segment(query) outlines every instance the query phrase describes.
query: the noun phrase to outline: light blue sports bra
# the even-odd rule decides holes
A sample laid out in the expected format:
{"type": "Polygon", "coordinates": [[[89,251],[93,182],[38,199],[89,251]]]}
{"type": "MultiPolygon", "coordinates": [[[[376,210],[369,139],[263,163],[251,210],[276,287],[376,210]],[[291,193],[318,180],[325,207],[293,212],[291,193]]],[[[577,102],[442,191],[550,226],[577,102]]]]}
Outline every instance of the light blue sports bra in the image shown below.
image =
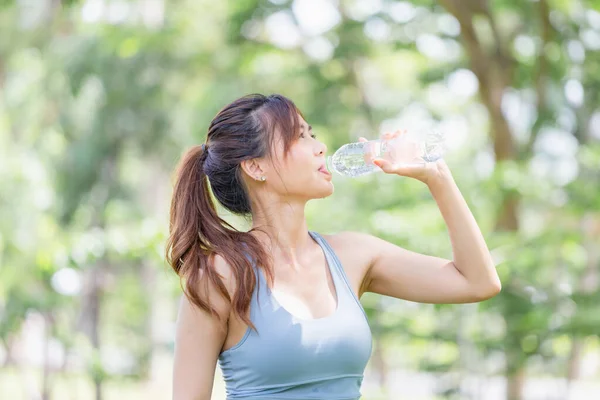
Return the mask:
{"type": "Polygon", "coordinates": [[[259,333],[249,328],[238,344],[220,354],[219,362],[226,385],[227,399],[302,400],[316,399],[339,400],[358,400],[361,395],[360,390],[364,370],[372,351],[372,338],[366,315],[359,301],[351,289],[340,261],[326,241],[318,233],[310,232],[311,237],[322,247],[336,289],[338,304],[334,313],[326,317],[315,319],[299,319],[285,310],[271,294],[262,270],[256,275],[259,283],[253,294],[250,307],[250,317],[259,333]]]}

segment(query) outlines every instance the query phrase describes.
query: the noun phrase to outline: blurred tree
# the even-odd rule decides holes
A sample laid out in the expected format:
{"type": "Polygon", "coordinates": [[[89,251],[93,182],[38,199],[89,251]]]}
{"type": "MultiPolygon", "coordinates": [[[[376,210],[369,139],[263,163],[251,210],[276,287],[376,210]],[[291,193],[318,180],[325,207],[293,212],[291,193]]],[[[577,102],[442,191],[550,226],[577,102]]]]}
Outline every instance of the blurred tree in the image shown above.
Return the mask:
{"type": "MultiPolygon", "coordinates": [[[[546,373],[576,379],[586,337],[597,334],[600,324],[593,308],[598,296],[600,211],[599,86],[599,15],[597,1],[403,0],[267,0],[154,2],[46,1],[43,6],[7,1],[0,3],[0,179],[0,339],[10,355],[27,315],[38,312],[45,322],[47,350],[57,339],[65,350],[64,370],[73,358],[86,361],[100,399],[104,381],[121,376],[148,379],[153,370],[153,351],[160,346],[158,310],[164,302],[174,308],[179,290],[172,274],[168,294],[160,277],[170,172],[183,148],[203,140],[208,123],[222,105],[248,92],[281,93],[295,100],[330,150],[359,136],[372,137],[384,131],[426,123],[447,130],[451,149],[447,158],[498,262],[505,290],[497,298],[476,306],[430,306],[367,295],[362,299],[372,324],[375,346],[370,371],[390,398],[398,398],[394,381],[398,370],[417,369],[435,374],[439,393],[446,398],[480,398],[484,395],[464,383],[472,376],[508,375],[508,399],[521,399],[525,374],[546,373]]],[[[425,187],[414,182],[376,174],[366,179],[336,180],[336,195],[308,207],[311,228],[319,231],[364,230],[416,251],[451,257],[451,251],[440,216],[425,187]]],[[[51,360],[47,356],[42,393],[48,398],[52,391],[51,360]]]]}

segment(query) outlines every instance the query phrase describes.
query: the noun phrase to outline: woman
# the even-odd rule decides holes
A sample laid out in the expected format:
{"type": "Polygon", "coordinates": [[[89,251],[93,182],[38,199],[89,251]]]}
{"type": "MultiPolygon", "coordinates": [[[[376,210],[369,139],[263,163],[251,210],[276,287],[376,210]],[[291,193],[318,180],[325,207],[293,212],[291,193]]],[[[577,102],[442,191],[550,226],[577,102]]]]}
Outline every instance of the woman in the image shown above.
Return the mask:
{"type": "Polygon", "coordinates": [[[447,225],[453,248],[454,261],[415,253],[367,234],[347,232],[326,236],[308,230],[304,210],[308,200],[330,196],[334,188],[325,165],[326,146],[316,138],[300,112],[290,100],[280,95],[265,96],[256,94],[243,97],[223,108],[210,124],[206,144],[191,148],[183,158],[177,173],[171,208],[170,235],[167,247],[167,260],[185,283],[177,324],[173,398],[177,400],[210,399],[217,361],[222,369],[229,399],[358,399],[365,366],[371,353],[371,334],[366,317],[358,299],[367,291],[417,302],[436,303],[462,303],[482,301],[498,294],[501,284],[479,228],[444,162],[431,163],[423,167],[396,168],[380,158],[373,161],[385,172],[414,178],[427,184],[447,225]],[[220,218],[211,199],[209,187],[218,201],[231,212],[252,217],[252,230],[240,233],[220,218]]]}

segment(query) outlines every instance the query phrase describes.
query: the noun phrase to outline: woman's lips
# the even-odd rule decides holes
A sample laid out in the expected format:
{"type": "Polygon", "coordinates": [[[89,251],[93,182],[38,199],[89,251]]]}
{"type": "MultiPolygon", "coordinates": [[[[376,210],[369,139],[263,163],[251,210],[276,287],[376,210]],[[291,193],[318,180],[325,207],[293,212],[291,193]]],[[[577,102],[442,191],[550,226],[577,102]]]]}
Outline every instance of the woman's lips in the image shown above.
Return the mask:
{"type": "Polygon", "coordinates": [[[331,176],[331,174],[324,165],[320,167],[318,171],[329,176],[331,176]]]}

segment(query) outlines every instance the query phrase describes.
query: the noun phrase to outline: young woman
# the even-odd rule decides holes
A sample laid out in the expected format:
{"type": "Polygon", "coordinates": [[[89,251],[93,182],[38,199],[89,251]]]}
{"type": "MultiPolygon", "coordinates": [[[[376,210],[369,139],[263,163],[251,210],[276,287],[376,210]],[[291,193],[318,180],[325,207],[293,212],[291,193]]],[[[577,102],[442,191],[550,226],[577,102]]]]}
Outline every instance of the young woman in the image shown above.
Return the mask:
{"type": "Polygon", "coordinates": [[[178,400],[210,400],[217,361],[223,371],[228,399],[316,399],[343,400],[358,399],[365,366],[371,354],[371,332],[359,299],[364,292],[371,292],[417,302],[436,303],[462,303],[482,301],[498,294],[501,285],[484,239],[446,164],[442,160],[421,167],[397,168],[380,159],[373,161],[387,173],[418,179],[428,186],[447,225],[453,249],[453,261],[416,253],[367,234],[347,232],[324,236],[308,230],[305,218],[305,204],[312,199],[323,198],[333,193],[333,185],[325,164],[326,146],[318,140],[292,101],[280,95],[265,96],[254,94],[240,98],[222,109],[210,124],[206,143],[192,148],[184,155],[178,170],[172,199],[167,259],[185,284],[177,324],[173,387],[173,399],[178,400]],[[248,232],[238,231],[220,218],[213,203],[209,188],[220,203],[233,213],[251,217],[252,229],[248,232]]]}

